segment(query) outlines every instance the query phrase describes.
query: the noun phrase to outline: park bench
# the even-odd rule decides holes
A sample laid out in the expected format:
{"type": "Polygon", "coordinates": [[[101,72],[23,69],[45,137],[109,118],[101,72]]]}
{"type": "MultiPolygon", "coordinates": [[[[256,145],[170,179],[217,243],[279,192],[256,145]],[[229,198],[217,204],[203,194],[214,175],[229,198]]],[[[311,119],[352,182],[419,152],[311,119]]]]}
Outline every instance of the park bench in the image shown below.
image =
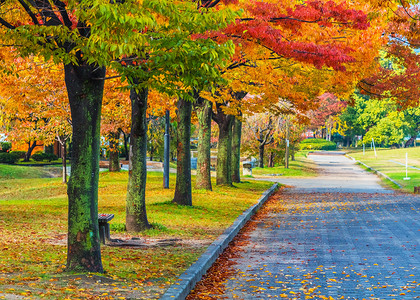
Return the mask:
{"type": "Polygon", "coordinates": [[[98,220],[99,228],[100,240],[104,245],[106,241],[110,241],[110,227],[108,222],[114,218],[114,214],[98,214],[98,220]]]}

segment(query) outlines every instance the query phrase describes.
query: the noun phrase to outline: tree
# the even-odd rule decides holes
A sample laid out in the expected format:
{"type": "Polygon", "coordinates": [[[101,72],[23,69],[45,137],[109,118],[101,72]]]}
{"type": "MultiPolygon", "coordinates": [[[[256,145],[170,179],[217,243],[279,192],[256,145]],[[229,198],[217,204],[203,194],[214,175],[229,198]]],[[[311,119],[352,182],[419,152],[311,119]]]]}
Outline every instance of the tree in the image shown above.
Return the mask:
{"type": "Polygon", "coordinates": [[[12,56],[17,52],[10,48],[10,56],[4,59],[15,64],[14,73],[4,74],[2,77],[2,89],[0,101],[2,104],[2,121],[6,128],[9,139],[17,143],[24,142],[28,144],[28,150],[25,156],[25,161],[29,161],[32,152],[39,142],[39,145],[47,146],[53,144],[56,140],[61,146],[61,150],[63,166],[63,183],[66,183],[66,142],[70,138],[71,126],[70,110],[65,89],[61,66],[56,66],[50,61],[45,61],[39,57],[30,57],[26,59],[12,56]]]}
{"type": "MultiPolygon", "coordinates": [[[[334,2],[309,1],[302,5],[292,1],[279,1],[275,3],[257,2],[238,3],[238,6],[244,9],[244,15],[224,30],[217,32],[210,32],[207,36],[219,41],[232,39],[237,46],[235,55],[226,69],[222,72],[229,82],[228,86],[221,88],[209,98],[225,108],[217,110],[217,114],[229,111],[234,115],[243,108],[248,111],[270,106],[278,101],[279,97],[289,99],[296,110],[305,111],[315,106],[305,100],[319,95],[326,90],[349,93],[354,84],[354,78],[361,78],[368,72],[375,56],[371,55],[382,45],[379,18],[369,20],[373,26],[369,26],[366,15],[372,7],[359,3],[343,3],[339,5],[334,2]],[[263,95],[263,100],[251,106],[248,102],[242,103],[233,97],[229,100],[222,95],[234,95],[238,92],[248,92],[255,95],[263,95]],[[311,76],[315,73],[323,75],[319,77],[311,76]],[[309,85],[309,80],[315,84],[309,85]],[[346,27],[345,33],[342,28],[346,27]]],[[[218,180],[223,184],[230,183],[228,178],[218,180]]],[[[224,161],[223,153],[218,153],[218,160],[224,161]]],[[[229,176],[225,171],[218,168],[223,174],[219,177],[229,176]]],[[[218,118],[227,122],[230,118],[218,118]]],[[[228,125],[223,127],[227,130],[231,130],[228,125]]],[[[222,132],[223,137],[229,135],[222,132]]]]}
{"type": "MultiPolygon", "coordinates": [[[[129,93],[125,90],[121,88],[123,83],[117,78],[113,78],[105,81],[105,88],[101,118],[101,134],[106,137],[108,143],[106,146],[109,151],[109,171],[114,172],[120,171],[119,156],[119,143],[121,132],[128,132],[130,127],[130,119],[126,117],[130,114],[129,93]]],[[[108,76],[112,77],[116,75],[115,71],[113,72],[108,72],[108,76]]]]}
{"type": "Polygon", "coordinates": [[[418,106],[420,95],[417,87],[420,79],[419,74],[419,57],[417,53],[419,47],[418,43],[420,36],[418,17],[419,15],[418,1],[398,1],[399,7],[392,10],[393,12],[389,17],[389,22],[384,34],[388,39],[379,59],[381,68],[375,74],[360,81],[358,85],[361,91],[368,94],[372,97],[383,99],[392,98],[403,108],[418,106]]]}
{"type": "Polygon", "coordinates": [[[334,95],[330,93],[325,93],[317,98],[317,109],[312,111],[309,117],[311,120],[311,125],[316,128],[320,128],[325,129],[325,134],[322,135],[328,140],[331,141],[332,129],[335,123],[335,117],[343,111],[346,106],[346,102],[342,101],[334,95]]]}
{"type": "Polygon", "coordinates": [[[273,124],[273,116],[267,113],[263,114],[258,114],[251,117],[247,119],[247,126],[253,133],[255,138],[258,142],[259,156],[259,167],[262,168],[264,167],[264,150],[266,146],[274,142],[274,136],[273,136],[275,128],[275,124],[273,124]]]}
{"type": "Polygon", "coordinates": [[[150,1],[141,5],[134,1],[126,1],[117,5],[95,1],[86,2],[74,1],[44,1],[26,2],[11,0],[4,0],[0,7],[1,45],[17,45],[22,56],[34,53],[64,64],[64,75],[70,105],[73,129],[72,140],[73,149],[71,177],[68,184],[69,212],[67,270],[103,272],[101,260],[97,215],[97,202],[99,167],[100,117],[106,66],[113,60],[124,55],[129,56],[148,42],[140,28],[152,28],[156,24],[153,11],[168,7],[167,3],[150,1]]]}

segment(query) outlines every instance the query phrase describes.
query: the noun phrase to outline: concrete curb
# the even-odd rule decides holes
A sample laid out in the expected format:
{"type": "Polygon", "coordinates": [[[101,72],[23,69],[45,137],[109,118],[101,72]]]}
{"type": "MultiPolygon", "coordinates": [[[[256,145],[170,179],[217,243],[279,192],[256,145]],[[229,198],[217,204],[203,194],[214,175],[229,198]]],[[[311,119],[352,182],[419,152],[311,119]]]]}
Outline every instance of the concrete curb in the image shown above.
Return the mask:
{"type": "Polygon", "coordinates": [[[400,188],[402,188],[402,185],[401,185],[394,180],[390,178],[390,177],[375,169],[371,167],[360,161],[358,161],[352,157],[351,156],[347,156],[351,159],[357,163],[362,165],[364,166],[375,173],[376,174],[380,176],[385,178],[390,181],[396,185],[400,188]]]}
{"type": "Polygon", "coordinates": [[[165,300],[174,299],[178,300],[185,299],[196,284],[208,270],[223,251],[247,222],[258,210],[266,201],[270,195],[274,192],[278,185],[276,182],[271,188],[264,192],[262,196],[257,203],[248,209],[237,218],[232,225],[209,246],[205,253],[200,256],[198,260],[179,277],[177,282],[169,287],[169,288],[160,299],[165,300]]]}

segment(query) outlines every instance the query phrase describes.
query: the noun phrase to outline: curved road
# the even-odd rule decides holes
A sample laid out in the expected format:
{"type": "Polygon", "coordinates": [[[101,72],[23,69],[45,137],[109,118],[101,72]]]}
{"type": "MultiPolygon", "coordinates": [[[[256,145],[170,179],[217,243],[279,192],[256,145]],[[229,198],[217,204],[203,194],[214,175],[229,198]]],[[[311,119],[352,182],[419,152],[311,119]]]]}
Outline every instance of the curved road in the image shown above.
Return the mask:
{"type": "Polygon", "coordinates": [[[297,299],[420,299],[420,229],[419,196],[389,191],[380,186],[377,177],[362,170],[349,159],[343,156],[314,155],[310,156],[320,169],[320,177],[308,179],[293,179],[281,178],[273,180],[295,187],[280,191],[268,201],[259,216],[253,220],[238,246],[236,246],[231,275],[222,287],[222,294],[215,295],[212,289],[201,292],[216,299],[270,299],[274,298],[297,299]]]}
{"type": "Polygon", "coordinates": [[[319,176],[310,178],[286,178],[264,179],[271,181],[293,186],[297,188],[294,192],[318,192],[361,193],[391,193],[394,191],[383,188],[380,184],[380,179],[375,175],[365,171],[362,169],[352,160],[343,155],[310,155],[309,157],[317,166],[319,176]]]}

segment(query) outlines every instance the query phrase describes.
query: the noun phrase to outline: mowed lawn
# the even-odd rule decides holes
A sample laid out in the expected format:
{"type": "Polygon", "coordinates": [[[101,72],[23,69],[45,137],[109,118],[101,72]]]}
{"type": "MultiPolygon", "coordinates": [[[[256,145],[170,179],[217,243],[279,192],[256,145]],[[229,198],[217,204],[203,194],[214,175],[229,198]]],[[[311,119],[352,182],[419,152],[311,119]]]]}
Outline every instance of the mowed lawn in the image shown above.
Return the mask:
{"type": "Polygon", "coordinates": [[[271,176],[294,177],[313,177],[317,175],[316,167],[312,160],[306,157],[309,151],[300,151],[296,153],[294,161],[289,158],[289,168],[287,169],[282,165],[278,165],[274,167],[270,168],[266,167],[262,168],[257,167],[253,169],[252,173],[257,177],[261,176],[263,177],[268,176],[273,177],[271,176]]]}
{"type": "Polygon", "coordinates": [[[67,203],[66,185],[61,182],[61,178],[38,178],[46,174],[33,167],[20,167],[0,165],[0,299],[14,293],[27,297],[59,299],[91,299],[158,298],[171,283],[203,253],[208,245],[215,239],[245,210],[254,204],[272,183],[251,181],[237,184],[233,187],[214,187],[214,191],[193,190],[193,207],[183,207],[171,203],[174,192],[175,175],[171,174],[170,189],[163,189],[162,173],[152,172],[148,174],[147,193],[147,203],[148,217],[153,228],[143,233],[131,235],[124,231],[125,211],[125,199],[128,176],[127,172],[114,173],[104,172],[100,173],[99,192],[99,213],[115,213],[115,217],[111,222],[111,237],[125,240],[138,237],[144,243],[144,247],[102,247],[102,258],[106,274],[93,274],[87,275],[69,274],[64,271],[66,259],[67,203]],[[163,239],[171,242],[161,245],[155,243],[163,239]]]}
{"type": "Polygon", "coordinates": [[[376,151],[377,155],[375,156],[374,150],[367,149],[363,155],[363,151],[353,152],[348,155],[385,174],[403,186],[403,190],[406,191],[413,192],[414,186],[420,186],[420,160],[420,147],[411,147],[413,148],[391,149],[380,149],[376,151]],[[405,165],[406,161],[406,152],[408,156],[408,165],[419,169],[408,168],[408,176],[411,180],[404,180],[406,177],[406,169],[405,165]]]}

